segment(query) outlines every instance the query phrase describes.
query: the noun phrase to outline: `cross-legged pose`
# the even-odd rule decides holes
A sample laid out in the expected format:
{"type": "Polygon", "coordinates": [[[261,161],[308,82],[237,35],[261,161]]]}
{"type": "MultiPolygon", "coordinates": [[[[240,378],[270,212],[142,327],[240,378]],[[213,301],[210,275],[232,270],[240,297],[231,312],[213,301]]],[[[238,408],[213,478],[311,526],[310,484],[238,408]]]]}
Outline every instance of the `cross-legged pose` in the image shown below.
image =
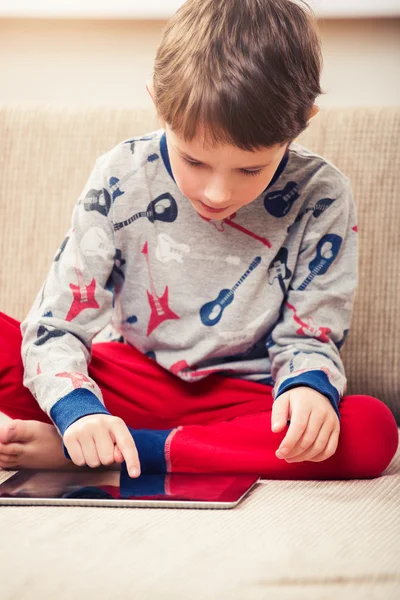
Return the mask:
{"type": "Polygon", "coordinates": [[[321,51],[315,19],[305,5],[289,0],[188,0],[168,23],[156,56],[153,76],[147,86],[159,118],[160,128],[146,135],[128,138],[98,158],[73,211],[71,225],[55,254],[48,275],[22,324],[0,312],[0,411],[11,419],[0,428],[0,468],[79,468],[83,466],[118,468],[124,460],[132,478],[143,472],[252,472],[267,478],[302,479],[377,478],[391,462],[398,446],[398,432],[392,412],[380,400],[363,394],[346,396],[346,378],[340,353],[349,330],[357,282],[357,218],[349,178],[328,161],[294,141],[319,110],[321,51]]]}

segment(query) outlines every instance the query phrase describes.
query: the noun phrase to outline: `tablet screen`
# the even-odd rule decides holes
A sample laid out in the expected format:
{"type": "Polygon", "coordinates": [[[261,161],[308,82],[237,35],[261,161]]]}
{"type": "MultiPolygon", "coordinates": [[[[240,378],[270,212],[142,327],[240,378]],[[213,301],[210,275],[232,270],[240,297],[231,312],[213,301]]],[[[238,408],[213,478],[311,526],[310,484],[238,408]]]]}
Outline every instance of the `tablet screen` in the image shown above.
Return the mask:
{"type": "Polygon", "coordinates": [[[163,505],[168,502],[216,504],[214,503],[236,503],[259,479],[258,475],[240,474],[208,474],[170,473],[144,474],[135,479],[129,477],[124,467],[121,471],[113,470],[50,471],[42,470],[33,471],[22,470],[0,485],[0,504],[19,503],[17,499],[25,499],[24,505],[28,499],[54,500],[55,504],[61,504],[73,499],[84,501],[104,501],[101,505],[109,505],[124,500],[124,507],[130,502],[147,501],[150,506],[152,501],[158,501],[157,505],[163,505]]]}

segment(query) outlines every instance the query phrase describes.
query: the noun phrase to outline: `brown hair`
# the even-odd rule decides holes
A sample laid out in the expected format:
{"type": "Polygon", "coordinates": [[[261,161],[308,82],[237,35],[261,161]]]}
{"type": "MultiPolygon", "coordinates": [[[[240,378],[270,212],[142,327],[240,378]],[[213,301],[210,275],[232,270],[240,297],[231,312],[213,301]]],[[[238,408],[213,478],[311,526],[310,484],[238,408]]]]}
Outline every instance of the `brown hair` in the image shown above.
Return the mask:
{"type": "Polygon", "coordinates": [[[194,139],[199,125],[205,125],[208,144],[232,144],[242,149],[250,151],[287,142],[297,137],[305,128],[316,97],[321,94],[320,79],[322,60],[319,37],[314,15],[304,0],[187,0],[167,24],[156,56],[154,68],[154,99],[159,117],[187,141],[194,139]]]}

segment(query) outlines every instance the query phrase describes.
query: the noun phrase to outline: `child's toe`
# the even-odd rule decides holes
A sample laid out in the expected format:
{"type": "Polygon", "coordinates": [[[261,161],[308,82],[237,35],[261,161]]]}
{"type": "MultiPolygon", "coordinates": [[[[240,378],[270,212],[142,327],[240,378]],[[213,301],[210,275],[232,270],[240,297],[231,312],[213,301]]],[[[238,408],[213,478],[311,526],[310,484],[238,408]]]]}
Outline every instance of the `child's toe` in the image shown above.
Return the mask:
{"type": "Polygon", "coordinates": [[[6,444],[0,442],[0,455],[5,456],[19,456],[21,453],[21,444],[11,442],[6,444]]]}
{"type": "Polygon", "coordinates": [[[19,458],[18,456],[12,455],[0,454],[0,468],[5,469],[7,469],[18,468],[19,458]]]}
{"type": "Polygon", "coordinates": [[[0,426],[0,443],[5,444],[12,442],[16,439],[17,435],[17,423],[14,421],[12,421],[8,424],[7,424],[0,426]]]}

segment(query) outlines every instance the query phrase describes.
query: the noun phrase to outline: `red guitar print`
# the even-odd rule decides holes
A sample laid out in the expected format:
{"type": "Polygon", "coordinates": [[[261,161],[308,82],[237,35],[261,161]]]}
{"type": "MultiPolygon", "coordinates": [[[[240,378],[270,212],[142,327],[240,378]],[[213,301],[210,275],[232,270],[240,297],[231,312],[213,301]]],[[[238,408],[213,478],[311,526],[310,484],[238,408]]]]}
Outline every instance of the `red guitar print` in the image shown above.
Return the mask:
{"type": "Polygon", "coordinates": [[[87,376],[82,373],[76,372],[62,372],[55,375],[57,377],[64,377],[70,379],[74,389],[81,388],[84,383],[89,383],[90,388],[94,389],[94,385],[87,376]]]}
{"type": "Polygon", "coordinates": [[[234,213],[228,217],[223,222],[232,227],[235,228],[249,236],[259,241],[266,246],[266,247],[271,248],[271,244],[267,238],[261,237],[247,229],[236,223],[232,221],[236,216],[237,213],[234,213]]]}
{"type": "MultiPolygon", "coordinates": [[[[202,378],[209,375],[218,373],[219,371],[216,369],[204,369],[199,371],[191,372],[186,372],[190,368],[188,364],[185,360],[181,360],[171,365],[169,371],[175,375],[187,381],[194,381],[202,378]]],[[[234,372],[234,369],[224,369],[224,372],[234,372]]],[[[194,366],[191,368],[195,369],[198,367],[194,366]]]]}
{"type": "MultiPolygon", "coordinates": [[[[235,222],[232,220],[236,217],[237,213],[236,212],[231,215],[223,220],[221,229],[216,228],[220,231],[224,231],[224,224],[228,225],[255,239],[259,241],[264,245],[269,248],[271,248],[271,242],[266,238],[258,236],[258,235],[235,222]]],[[[200,217],[208,222],[213,221],[210,219],[199,215],[200,217]]]]}
{"type": "Polygon", "coordinates": [[[167,285],[162,296],[158,296],[153,281],[150,268],[148,252],[148,242],[146,242],[141,252],[145,255],[149,274],[151,293],[147,291],[148,300],[151,309],[151,313],[148,326],[147,335],[148,336],[163,322],[170,319],[181,319],[170,308],[168,305],[168,287],[167,285]]]}
{"type": "Polygon", "coordinates": [[[310,317],[307,322],[300,319],[297,315],[295,307],[287,302],[285,302],[288,308],[293,311],[294,315],[293,317],[295,322],[299,324],[300,326],[296,331],[297,334],[307,337],[313,337],[324,343],[329,342],[329,338],[327,334],[331,333],[331,329],[326,327],[316,327],[311,324],[312,319],[310,317]]]}
{"type": "Polygon", "coordinates": [[[90,308],[96,309],[100,308],[95,298],[96,280],[93,278],[89,285],[86,285],[82,271],[79,267],[75,267],[75,270],[78,281],[78,285],[70,284],[70,288],[73,294],[73,301],[66,317],[66,321],[71,321],[79,315],[84,310],[90,308]]]}
{"type": "MultiPolygon", "coordinates": [[[[295,370],[291,371],[292,374],[297,376],[298,375],[302,373],[317,370],[319,370],[325,373],[328,377],[329,379],[330,373],[330,372],[328,368],[326,367],[318,367],[318,369],[313,369],[307,368],[295,370]]],[[[291,361],[292,366],[293,365],[293,361],[291,361]]]]}

